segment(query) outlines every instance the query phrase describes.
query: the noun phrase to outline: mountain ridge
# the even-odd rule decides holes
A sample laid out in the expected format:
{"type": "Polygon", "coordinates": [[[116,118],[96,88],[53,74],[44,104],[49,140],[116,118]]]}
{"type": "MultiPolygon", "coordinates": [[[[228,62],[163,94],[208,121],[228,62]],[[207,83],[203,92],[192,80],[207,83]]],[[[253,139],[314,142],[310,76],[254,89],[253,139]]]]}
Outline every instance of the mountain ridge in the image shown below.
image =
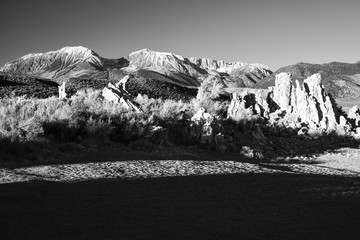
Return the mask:
{"type": "Polygon", "coordinates": [[[58,81],[63,81],[69,78],[90,78],[93,76],[109,76],[107,72],[116,71],[120,71],[126,74],[137,74],[137,71],[144,70],[156,72],[168,78],[167,80],[174,84],[186,87],[198,87],[204,79],[210,75],[219,75],[227,79],[229,85],[241,87],[248,87],[259,81],[264,77],[272,73],[270,69],[265,65],[261,64],[251,64],[240,62],[228,62],[206,58],[198,58],[194,57],[188,58],[172,53],[154,51],[146,48],[133,52],[126,56],[116,59],[108,59],[100,56],[92,50],[84,47],[79,46],[77,47],[65,47],[58,50],[44,53],[36,53],[28,54],[5,64],[0,70],[4,72],[21,74],[36,77],[41,77],[58,81]]]}

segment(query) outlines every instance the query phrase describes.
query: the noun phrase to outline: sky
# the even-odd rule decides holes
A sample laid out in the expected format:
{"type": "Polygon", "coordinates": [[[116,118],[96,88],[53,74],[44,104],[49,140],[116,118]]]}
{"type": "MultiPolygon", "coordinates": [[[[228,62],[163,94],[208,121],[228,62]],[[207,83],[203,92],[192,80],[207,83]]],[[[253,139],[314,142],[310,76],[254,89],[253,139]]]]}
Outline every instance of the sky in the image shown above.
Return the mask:
{"type": "Polygon", "coordinates": [[[91,49],[104,58],[119,58],[144,48],[164,52],[170,52],[187,57],[204,57],[231,62],[236,61],[265,64],[275,71],[278,68],[300,62],[319,63],[338,61],[351,63],[360,61],[360,0],[354,0],[196,0],[189,1],[157,0],[137,1],[95,0],[60,0],[0,0],[0,65],[30,53],[53,51],[66,46],[83,46],[91,49]]]}

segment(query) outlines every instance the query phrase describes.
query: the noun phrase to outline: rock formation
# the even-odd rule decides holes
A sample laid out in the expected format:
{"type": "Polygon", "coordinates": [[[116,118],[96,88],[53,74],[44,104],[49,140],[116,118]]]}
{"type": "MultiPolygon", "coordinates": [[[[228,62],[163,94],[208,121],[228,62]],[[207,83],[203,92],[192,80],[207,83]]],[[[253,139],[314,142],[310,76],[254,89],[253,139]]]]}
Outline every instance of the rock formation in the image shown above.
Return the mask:
{"type": "Polygon", "coordinates": [[[322,84],[321,83],[321,74],[315,74],[304,80],[303,84],[300,84],[298,80],[294,86],[289,74],[285,73],[281,73],[275,77],[275,86],[272,93],[272,100],[277,104],[279,109],[285,111],[286,118],[291,118],[292,121],[298,121],[297,126],[306,124],[310,133],[314,133],[328,132],[336,131],[340,124],[336,119],[335,108],[329,96],[325,92],[322,84]]]}
{"type": "Polygon", "coordinates": [[[354,126],[356,127],[360,127],[360,108],[356,105],[349,109],[349,110],[347,114],[349,120],[353,121],[354,126]]]}
{"type": "Polygon", "coordinates": [[[257,82],[253,87],[266,89],[270,86],[274,86],[275,82],[276,76],[281,73],[288,73],[292,75],[293,79],[293,83],[295,86],[295,80],[297,80],[302,84],[305,79],[314,74],[321,72],[322,80],[324,84],[325,91],[330,94],[336,99],[341,98],[345,98],[358,99],[360,96],[360,88],[359,84],[360,80],[360,62],[354,63],[332,62],[330,63],[321,64],[299,63],[281,68],[272,74],[266,77],[261,81],[257,82]]]}
{"type": "Polygon", "coordinates": [[[125,76],[117,83],[115,85],[116,88],[121,89],[128,94],[129,94],[127,90],[126,89],[126,85],[127,81],[131,78],[129,77],[131,76],[127,75],[125,76]]]}
{"type": "Polygon", "coordinates": [[[267,98],[264,98],[264,91],[258,90],[245,91],[240,94],[234,92],[228,111],[228,117],[237,121],[245,119],[250,120],[260,117],[268,121],[269,126],[271,126],[276,133],[284,129],[291,129],[301,135],[305,134],[310,135],[320,135],[335,132],[342,135],[347,134],[350,127],[341,116],[336,116],[335,111],[335,107],[329,95],[325,93],[323,85],[321,83],[321,74],[315,74],[304,80],[301,85],[299,81],[295,81],[295,87],[289,73],[279,73],[275,79],[275,86],[269,89],[267,98]]]}
{"type": "Polygon", "coordinates": [[[234,92],[232,95],[232,100],[229,106],[227,113],[228,117],[232,119],[237,121],[242,120],[249,120],[260,117],[267,118],[269,113],[269,106],[266,99],[267,94],[268,94],[266,90],[261,90],[249,89],[242,92],[234,92]]]}
{"type": "Polygon", "coordinates": [[[129,77],[127,76],[126,76],[116,84],[108,83],[108,86],[103,89],[102,92],[102,96],[107,100],[116,103],[120,103],[124,108],[135,111],[136,112],[141,113],[142,111],[140,107],[125,90],[125,86],[124,81],[125,83],[129,77]]]}
{"type": "Polygon", "coordinates": [[[58,86],[59,99],[65,99],[67,97],[66,92],[65,86],[66,84],[64,81],[62,84],[58,86]]]}
{"type": "Polygon", "coordinates": [[[289,111],[291,107],[291,98],[293,87],[291,81],[291,75],[287,73],[281,73],[277,75],[276,74],[275,86],[273,89],[273,101],[278,105],[280,109],[289,111]]]}

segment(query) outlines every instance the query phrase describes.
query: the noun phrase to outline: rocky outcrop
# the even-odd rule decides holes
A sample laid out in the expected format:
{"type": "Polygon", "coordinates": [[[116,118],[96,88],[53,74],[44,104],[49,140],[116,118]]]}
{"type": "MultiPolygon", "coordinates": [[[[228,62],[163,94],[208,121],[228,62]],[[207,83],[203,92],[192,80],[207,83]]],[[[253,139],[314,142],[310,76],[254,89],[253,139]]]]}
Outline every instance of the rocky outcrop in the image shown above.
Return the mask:
{"type": "Polygon", "coordinates": [[[329,63],[322,64],[318,64],[302,63],[304,62],[280,68],[272,74],[266,77],[261,81],[258,82],[252,87],[257,88],[262,88],[266,89],[270,86],[274,86],[277,74],[278,75],[281,73],[288,73],[292,75],[293,79],[293,84],[295,84],[295,80],[298,80],[301,84],[307,78],[316,73],[321,73],[324,86],[326,92],[332,95],[335,99],[340,98],[345,98],[358,99],[360,96],[360,88],[359,84],[360,78],[360,62],[354,63],[333,62],[329,63]]]}
{"type": "Polygon", "coordinates": [[[116,88],[121,89],[126,93],[129,94],[126,88],[126,85],[127,81],[131,78],[129,77],[131,76],[127,75],[125,76],[117,83],[115,85],[116,88]]]}
{"type": "Polygon", "coordinates": [[[291,102],[292,92],[293,88],[291,80],[291,75],[287,73],[283,73],[276,75],[275,86],[272,90],[273,92],[273,98],[272,96],[273,101],[277,104],[280,109],[289,111],[292,103],[291,102]]]}
{"type": "Polygon", "coordinates": [[[67,97],[66,92],[66,88],[65,90],[66,84],[64,81],[62,84],[58,86],[58,93],[59,99],[65,99],[67,97]]]}
{"type": "Polygon", "coordinates": [[[142,111],[139,105],[134,101],[133,100],[131,96],[126,92],[125,87],[124,81],[125,81],[125,83],[129,76],[125,76],[120,82],[116,84],[108,83],[108,86],[103,89],[102,92],[102,96],[108,101],[116,103],[120,103],[124,108],[135,111],[136,112],[141,113],[142,111]]]}
{"type": "Polygon", "coordinates": [[[352,121],[354,126],[356,127],[360,127],[360,108],[356,105],[349,109],[348,113],[347,114],[349,120],[352,121]]]}
{"type": "Polygon", "coordinates": [[[268,91],[262,90],[249,89],[242,92],[234,92],[232,95],[232,100],[229,106],[227,113],[228,117],[236,121],[245,120],[250,120],[259,118],[259,117],[263,118],[267,118],[270,110],[269,106],[267,102],[267,97],[268,91]]]}
{"type": "Polygon", "coordinates": [[[264,94],[265,90],[245,91],[242,94],[234,93],[228,111],[228,117],[237,121],[246,119],[251,120],[257,118],[262,118],[266,120],[274,133],[279,133],[283,130],[293,130],[289,132],[298,132],[299,135],[308,135],[312,136],[326,134],[331,132],[335,132],[342,135],[348,134],[350,127],[344,118],[335,114],[336,109],[330,96],[325,93],[320,74],[315,74],[304,80],[302,84],[296,80],[294,85],[290,74],[286,73],[279,73],[275,79],[275,86],[270,88],[266,99],[264,94]]]}
{"type": "Polygon", "coordinates": [[[335,107],[329,95],[325,94],[324,88],[321,82],[321,74],[315,74],[304,80],[303,84],[300,84],[299,81],[295,81],[295,87],[293,84],[290,73],[281,73],[276,76],[275,82],[275,86],[272,93],[271,92],[272,99],[277,105],[279,110],[285,111],[284,118],[289,120],[295,122],[295,127],[304,126],[304,124],[308,127],[307,132],[313,134],[325,132],[329,133],[337,130],[340,126],[340,122],[338,122],[335,113],[335,107]]]}
{"type": "Polygon", "coordinates": [[[360,140],[360,108],[356,105],[349,109],[349,110],[347,114],[348,119],[354,130],[353,135],[354,138],[358,140],[360,140]]]}

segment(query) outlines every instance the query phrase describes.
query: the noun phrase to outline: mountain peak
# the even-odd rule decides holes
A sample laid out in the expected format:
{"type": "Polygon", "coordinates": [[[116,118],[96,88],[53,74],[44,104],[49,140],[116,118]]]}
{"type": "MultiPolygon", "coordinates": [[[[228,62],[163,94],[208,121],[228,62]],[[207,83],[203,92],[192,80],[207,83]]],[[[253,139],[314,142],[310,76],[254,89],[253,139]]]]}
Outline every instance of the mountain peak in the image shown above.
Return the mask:
{"type": "Polygon", "coordinates": [[[5,64],[0,70],[5,72],[36,76],[46,78],[58,78],[63,76],[70,77],[75,77],[82,73],[84,68],[89,69],[88,72],[94,72],[97,68],[101,68],[102,64],[101,60],[97,54],[88,48],[80,46],[69,46],[56,50],[43,53],[31,53],[5,64]]]}
{"type": "Polygon", "coordinates": [[[174,53],[167,52],[163,52],[152,50],[148,48],[146,48],[130,53],[129,56],[130,56],[138,54],[150,54],[160,56],[174,56],[181,57],[181,56],[173,54],[174,53]]]}
{"type": "Polygon", "coordinates": [[[67,46],[62,48],[56,51],[58,51],[58,52],[75,53],[81,53],[94,52],[90,49],[82,46],[67,46]]]}
{"type": "Polygon", "coordinates": [[[91,49],[81,46],[67,46],[60,49],[43,53],[30,53],[20,58],[21,59],[26,59],[32,57],[44,55],[49,54],[63,54],[82,55],[91,55],[94,53],[91,49]]]}
{"type": "Polygon", "coordinates": [[[115,69],[127,74],[138,74],[148,78],[165,79],[165,81],[186,87],[198,87],[202,81],[210,75],[221,75],[227,78],[227,82],[232,86],[250,86],[269,74],[268,68],[262,65],[253,65],[240,62],[228,62],[202,58],[188,58],[168,52],[164,52],[156,51],[146,48],[133,52],[126,56],[120,59],[107,59],[101,57],[93,51],[85,47],[79,46],[67,46],[55,51],[41,53],[29,54],[6,64],[1,70],[7,72],[53,79],[62,79],[97,76],[105,76],[107,70],[115,69]]]}
{"type": "Polygon", "coordinates": [[[60,54],[60,55],[64,54],[75,57],[79,59],[86,59],[94,57],[98,57],[98,56],[95,52],[88,48],[81,46],[66,46],[68,47],[64,47],[56,51],[50,53],[60,54]]]}

